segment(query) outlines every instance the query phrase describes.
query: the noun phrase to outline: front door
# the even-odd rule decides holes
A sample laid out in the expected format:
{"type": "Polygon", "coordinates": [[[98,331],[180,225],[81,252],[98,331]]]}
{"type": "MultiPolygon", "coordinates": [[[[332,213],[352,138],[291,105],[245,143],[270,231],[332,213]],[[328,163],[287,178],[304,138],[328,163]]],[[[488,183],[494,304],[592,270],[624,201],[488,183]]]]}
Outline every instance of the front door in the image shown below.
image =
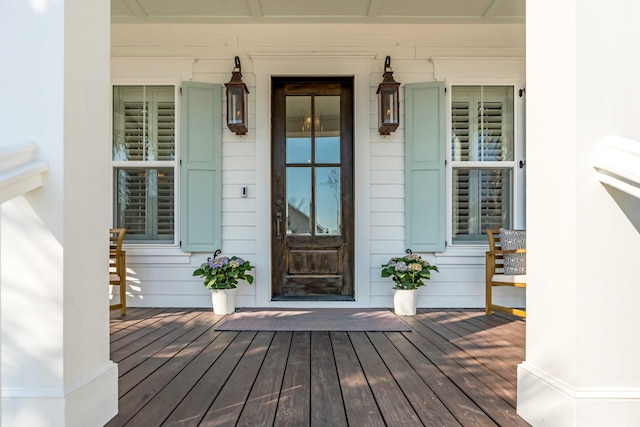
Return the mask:
{"type": "Polygon", "coordinates": [[[321,77],[316,78],[286,77],[273,77],[272,82],[272,210],[272,299],[354,300],[353,260],[354,256],[353,151],[353,77],[321,77]]]}

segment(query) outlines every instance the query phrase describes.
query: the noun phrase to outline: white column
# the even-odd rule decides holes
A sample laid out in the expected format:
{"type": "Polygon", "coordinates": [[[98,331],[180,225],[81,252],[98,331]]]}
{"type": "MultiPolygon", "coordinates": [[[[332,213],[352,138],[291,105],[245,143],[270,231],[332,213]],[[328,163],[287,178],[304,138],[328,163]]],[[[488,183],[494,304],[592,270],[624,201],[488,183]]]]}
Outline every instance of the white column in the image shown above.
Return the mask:
{"type": "Polygon", "coordinates": [[[2,348],[1,358],[2,426],[102,426],[117,413],[117,366],[109,360],[107,261],[108,257],[110,129],[109,94],[110,8],[108,0],[0,1],[0,76],[2,99],[0,110],[2,125],[1,145],[9,145],[28,138],[38,144],[38,158],[48,161],[49,167],[43,187],[5,203],[1,206],[0,269],[2,348]]]}
{"type": "Polygon", "coordinates": [[[633,0],[615,0],[604,2],[593,0],[538,0],[527,3],[527,222],[528,234],[527,341],[526,360],[518,368],[518,413],[534,426],[637,426],[640,419],[640,382],[637,304],[640,298],[640,199],[601,184],[593,167],[593,155],[604,136],[614,134],[640,141],[640,60],[635,52],[640,44],[640,32],[637,22],[640,5],[633,0]]]}

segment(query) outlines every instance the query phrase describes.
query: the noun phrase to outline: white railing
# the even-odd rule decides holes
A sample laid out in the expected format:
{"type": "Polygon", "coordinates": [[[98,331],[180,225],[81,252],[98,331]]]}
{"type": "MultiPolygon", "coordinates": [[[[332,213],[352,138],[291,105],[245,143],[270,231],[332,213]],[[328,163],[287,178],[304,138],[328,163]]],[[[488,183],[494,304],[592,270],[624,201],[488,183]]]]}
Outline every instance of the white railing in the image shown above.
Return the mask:
{"type": "Polygon", "coordinates": [[[606,136],[600,143],[594,152],[593,167],[597,170],[599,180],[603,183],[611,186],[628,194],[640,199],[640,142],[633,140],[617,136],[606,136]]]}
{"type": "Polygon", "coordinates": [[[48,168],[47,162],[34,159],[37,149],[35,142],[31,141],[23,141],[16,144],[4,147],[0,147],[0,203],[3,203],[17,196],[24,194],[41,186],[43,182],[43,178],[48,168]]]}

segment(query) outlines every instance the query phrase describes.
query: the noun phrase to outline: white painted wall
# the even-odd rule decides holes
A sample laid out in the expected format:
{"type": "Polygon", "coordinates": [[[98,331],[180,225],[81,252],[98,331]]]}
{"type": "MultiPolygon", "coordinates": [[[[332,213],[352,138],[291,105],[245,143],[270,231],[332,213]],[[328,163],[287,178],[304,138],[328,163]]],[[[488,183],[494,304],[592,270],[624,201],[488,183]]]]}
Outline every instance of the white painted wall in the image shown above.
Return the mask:
{"type": "Polygon", "coordinates": [[[637,101],[640,91],[637,78],[640,73],[640,58],[635,53],[640,40],[637,24],[640,8],[637,2],[620,0],[604,3],[593,0],[559,2],[551,0],[527,2],[527,126],[529,180],[528,185],[528,228],[527,349],[526,360],[519,368],[518,395],[518,413],[535,426],[637,426],[640,419],[640,372],[638,364],[640,322],[637,317],[637,303],[640,299],[640,275],[638,269],[640,241],[640,200],[599,183],[593,166],[593,153],[606,135],[616,135],[640,141],[640,106],[637,101]]]}
{"type": "Polygon", "coordinates": [[[0,144],[10,145],[26,139],[36,141],[39,158],[50,164],[42,188],[4,203],[1,208],[0,276],[2,331],[2,424],[8,426],[79,426],[102,425],[117,413],[117,367],[109,359],[107,288],[107,254],[109,218],[108,214],[109,146],[109,2],[105,0],[90,2],[69,0],[50,2],[0,2],[0,77],[4,102],[0,106],[3,131],[0,144]]]}
{"type": "MultiPolygon", "coordinates": [[[[257,265],[255,286],[241,285],[238,297],[238,306],[269,306],[270,256],[269,172],[270,168],[269,115],[269,75],[347,74],[355,76],[356,84],[356,241],[356,303],[333,303],[332,305],[391,306],[392,282],[380,277],[380,265],[404,252],[404,116],[398,131],[387,137],[378,135],[375,91],[382,78],[385,56],[390,55],[395,79],[403,83],[441,80],[479,84],[498,81],[513,84],[524,81],[524,25],[369,25],[363,24],[245,25],[113,24],[112,29],[112,84],[178,82],[182,79],[223,84],[230,80],[235,55],[241,58],[243,79],[249,88],[249,133],[245,136],[237,136],[223,129],[223,253],[240,255],[257,265]],[[435,57],[457,57],[453,63],[443,61],[437,71],[430,59],[435,57]],[[240,188],[248,185],[248,198],[240,198],[240,188]],[[485,61],[461,61],[460,58],[485,58],[485,61]]],[[[128,300],[130,306],[210,306],[210,298],[199,279],[191,277],[191,272],[211,254],[182,254],[177,247],[165,249],[127,247],[130,294],[128,300]]],[[[441,268],[441,273],[435,273],[429,286],[421,289],[418,304],[422,307],[484,307],[484,247],[466,247],[424,257],[441,268]]],[[[513,303],[524,303],[517,289],[504,289],[501,297],[513,303]]]]}

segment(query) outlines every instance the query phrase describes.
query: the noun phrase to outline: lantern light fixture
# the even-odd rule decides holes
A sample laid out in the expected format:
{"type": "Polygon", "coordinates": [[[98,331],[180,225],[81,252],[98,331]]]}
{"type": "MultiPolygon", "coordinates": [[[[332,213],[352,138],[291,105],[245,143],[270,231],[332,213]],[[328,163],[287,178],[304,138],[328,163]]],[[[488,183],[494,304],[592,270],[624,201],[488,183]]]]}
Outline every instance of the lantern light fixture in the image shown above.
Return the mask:
{"type": "Polygon", "coordinates": [[[382,135],[389,135],[399,127],[399,91],[400,83],[395,81],[393,77],[393,72],[390,63],[391,63],[390,56],[387,56],[385,60],[385,68],[383,76],[383,80],[379,85],[377,90],[379,113],[379,133],[382,135]]]}
{"type": "Polygon", "coordinates": [[[227,111],[227,125],[229,129],[237,135],[244,135],[248,132],[247,119],[247,108],[249,91],[246,85],[242,80],[241,67],[240,59],[237,55],[235,58],[235,66],[232,72],[231,80],[225,84],[226,89],[227,111]]]}

